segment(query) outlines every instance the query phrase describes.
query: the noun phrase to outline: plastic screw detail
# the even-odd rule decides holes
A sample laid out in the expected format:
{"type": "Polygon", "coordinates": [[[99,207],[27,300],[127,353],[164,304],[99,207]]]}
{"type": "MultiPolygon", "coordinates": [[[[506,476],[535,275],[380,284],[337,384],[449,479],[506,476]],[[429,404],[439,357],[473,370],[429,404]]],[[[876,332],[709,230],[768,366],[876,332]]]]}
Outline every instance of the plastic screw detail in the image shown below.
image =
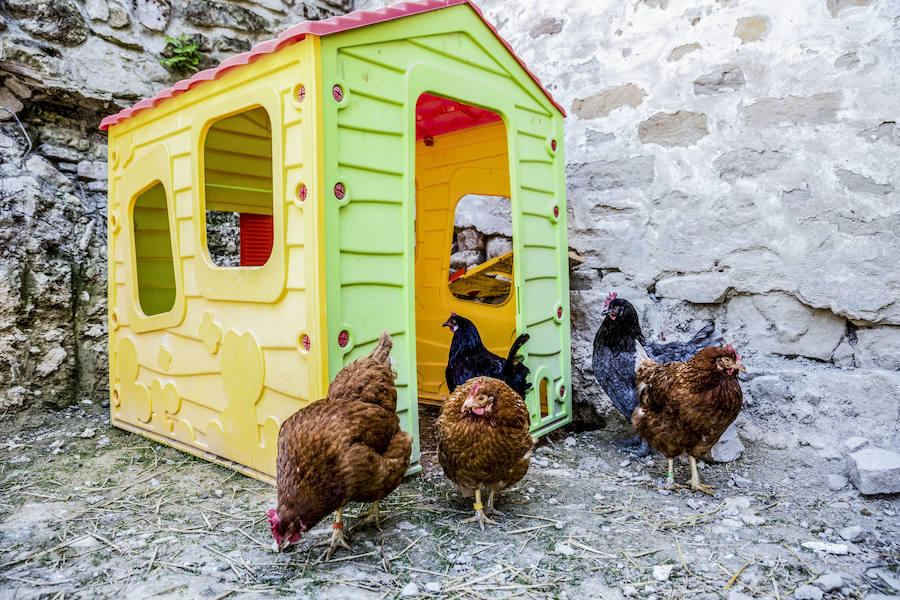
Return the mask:
{"type": "Polygon", "coordinates": [[[297,101],[299,102],[303,102],[305,98],[306,94],[305,86],[301,84],[301,85],[298,86],[296,93],[297,101]]]}
{"type": "Polygon", "coordinates": [[[554,206],[553,211],[554,218],[558,218],[559,216],[559,208],[558,206],[554,206]]]}
{"type": "Polygon", "coordinates": [[[550,143],[551,150],[555,152],[557,149],[557,142],[554,138],[550,143]]]}
{"type": "Polygon", "coordinates": [[[297,197],[301,202],[306,200],[308,192],[307,186],[304,184],[300,184],[297,189],[297,197]]]}
{"type": "Polygon", "coordinates": [[[332,89],[332,94],[335,101],[340,102],[343,100],[343,91],[341,85],[335,84],[332,89]]]}
{"type": "Polygon", "coordinates": [[[561,385],[559,389],[559,397],[562,398],[565,396],[565,392],[566,390],[565,385],[561,385]]]}
{"type": "Polygon", "coordinates": [[[343,183],[336,183],[334,187],[334,194],[337,199],[341,200],[345,197],[346,191],[345,187],[343,183]]]}
{"type": "Polygon", "coordinates": [[[339,333],[338,338],[338,343],[341,348],[346,347],[349,341],[349,336],[348,331],[344,330],[339,333]]]}
{"type": "Polygon", "coordinates": [[[304,334],[301,339],[301,344],[303,348],[305,351],[309,351],[311,348],[311,341],[308,335],[304,334]]]}
{"type": "Polygon", "coordinates": [[[558,319],[562,319],[563,314],[563,310],[562,307],[558,307],[557,310],[557,317],[558,319]]]}

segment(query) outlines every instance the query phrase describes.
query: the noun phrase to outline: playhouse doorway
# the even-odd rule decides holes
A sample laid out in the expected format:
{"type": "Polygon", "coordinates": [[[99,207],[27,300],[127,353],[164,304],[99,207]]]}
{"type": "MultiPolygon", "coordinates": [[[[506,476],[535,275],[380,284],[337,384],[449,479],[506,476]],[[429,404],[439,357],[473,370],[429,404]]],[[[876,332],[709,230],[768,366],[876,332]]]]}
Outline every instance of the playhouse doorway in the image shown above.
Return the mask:
{"type": "Polygon", "coordinates": [[[419,403],[441,405],[449,394],[445,374],[452,333],[442,326],[452,311],[475,322],[486,348],[499,355],[505,355],[515,337],[517,308],[513,272],[515,266],[510,187],[510,159],[506,126],[498,113],[426,92],[419,97],[416,109],[415,171],[416,190],[415,219],[415,286],[417,381],[419,403]]]}

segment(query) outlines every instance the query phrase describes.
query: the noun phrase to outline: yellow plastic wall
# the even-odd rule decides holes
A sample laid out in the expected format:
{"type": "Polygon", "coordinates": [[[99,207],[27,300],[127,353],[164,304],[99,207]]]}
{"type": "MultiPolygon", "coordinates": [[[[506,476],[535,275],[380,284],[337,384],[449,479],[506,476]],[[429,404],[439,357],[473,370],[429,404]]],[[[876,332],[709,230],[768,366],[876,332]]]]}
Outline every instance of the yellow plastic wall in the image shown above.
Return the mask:
{"type": "Polygon", "coordinates": [[[321,157],[317,147],[322,123],[317,108],[319,38],[313,36],[177,96],[112,127],[109,132],[109,272],[111,417],[113,424],[224,464],[271,483],[275,470],[276,442],[280,422],[304,405],[325,395],[328,386],[321,242],[321,157]],[[175,294],[172,310],[146,316],[139,301],[138,279],[131,216],[135,199],[157,184],[165,191],[164,212],[154,212],[170,225],[175,294]],[[205,209],[228,209],[238,204],[267,207],[273,216],[274,244],[269,261],[262,267],[218,268],[211,262],[206,247],[205,209]],[[250,126],[238,131],[238,143],[223,143],[228,133],[218,128],[205,146],[207,130],[215,123],[238,113],[258,117],[262,108],[271,122],[271,142],[259,135],[248,145],[250,126]],[[248,184],[249,178],[206,174],[229,170],[214,167],[228,163],[232,171],[251,173],[258,184],[248,184]],[[271,174],[255,172],[269,160],[271,174]],[[310,350],[303,348],[303,336],[309,336],[310,350]],[[297,93],[300,85],[306,87],[302,102],[297,93]],[[307,191],[305,201],[298,196],[303,185],[307,191]],[[237,155],[215,154],[238,149],[237,155]]]}
{"type": "Polygon", "coordinates": [[[507,355],[516,333],[516,300],[514,290],[503,304],[491,305],[457,298],[451,294],[448,285],[450,269],[450,249],[453,241],[456,204],[464,195],[473,194],[510,197],[509,161],[506,130],[502,121],[434,137],[433,146],[426,146],[421,139],[416,142],[416,243],[415,266],[416,344],[418,391],[420,401],[439,404],[449,393],[444,375],[453,333],[442,326],[452,311],[471,320],[477,327],[484,343],[489,350],[501,356],[507,355]]]}

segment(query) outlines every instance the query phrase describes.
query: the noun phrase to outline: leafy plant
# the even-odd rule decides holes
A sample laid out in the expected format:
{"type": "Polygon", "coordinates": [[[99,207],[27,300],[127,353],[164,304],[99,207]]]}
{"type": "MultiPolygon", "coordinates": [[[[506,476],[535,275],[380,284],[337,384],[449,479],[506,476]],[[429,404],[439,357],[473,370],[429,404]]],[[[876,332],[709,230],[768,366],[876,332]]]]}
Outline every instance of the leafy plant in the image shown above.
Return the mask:
{"type": "Polygon", "coordinates": [[[166,36],[165,40],[167,45],[163,53],[163,57],[159,62],[165,67],[173,71],[185,73],[192,72],[197,72],[199,63],[202,58],[202,54],[199,51],[200,42],[191,38],[188,34],[182,34],[179,38],[174,38],[170,36],[166,36]]]}

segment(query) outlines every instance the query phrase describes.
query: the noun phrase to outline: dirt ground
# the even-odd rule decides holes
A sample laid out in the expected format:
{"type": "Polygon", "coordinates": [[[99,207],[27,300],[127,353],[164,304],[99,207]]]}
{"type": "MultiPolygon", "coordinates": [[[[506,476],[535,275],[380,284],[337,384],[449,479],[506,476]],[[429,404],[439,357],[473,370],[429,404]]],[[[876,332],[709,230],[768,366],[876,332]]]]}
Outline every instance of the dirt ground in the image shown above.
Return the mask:
{"type": "MultiPolygon", "coordinates": [[[[393,598],[410,596],[452,598],[729,598],[822,598],[862,598],[899,594],[900,518],[898,497],[862,497],[850,487],[830,491],[823,477],[840,469],[835,459],[822,458],[809,447],[783,452],[749,446],[742,459],[727,465],[710,465],[700,470],[705,482],[718,486],[715,497],[684,491],[669,494],[658,490],[666,463],[660,455],[636,461],[608,442],[627,433],[624,429],[553,433],[537,450],[527,477],[500,498],[498,524],[482,533],[475,524],[460,524],[472,509],[437,467],[431,436],[424,436],[423,472],[406,480],[383,505],[398,515],[378,529],[351,531],[352,553],[341,549],[326,563],[311,545],[330,533],[330,522],[322,523],[285,553],[274,553],[264,510],[275,505],[273,487],[110,426],[106,408],[84,404],[60,413],[5,415],[0,427],[0,598],[268,598],[393,598]]],[[[348,528],[367,506],[349,506],[348,528]]],[[[677,480],[688,479],[685,461],[677,463],[677,480]]],[[[422,425],[426,432],[434,413],[426,413],[422,425]]]]}

